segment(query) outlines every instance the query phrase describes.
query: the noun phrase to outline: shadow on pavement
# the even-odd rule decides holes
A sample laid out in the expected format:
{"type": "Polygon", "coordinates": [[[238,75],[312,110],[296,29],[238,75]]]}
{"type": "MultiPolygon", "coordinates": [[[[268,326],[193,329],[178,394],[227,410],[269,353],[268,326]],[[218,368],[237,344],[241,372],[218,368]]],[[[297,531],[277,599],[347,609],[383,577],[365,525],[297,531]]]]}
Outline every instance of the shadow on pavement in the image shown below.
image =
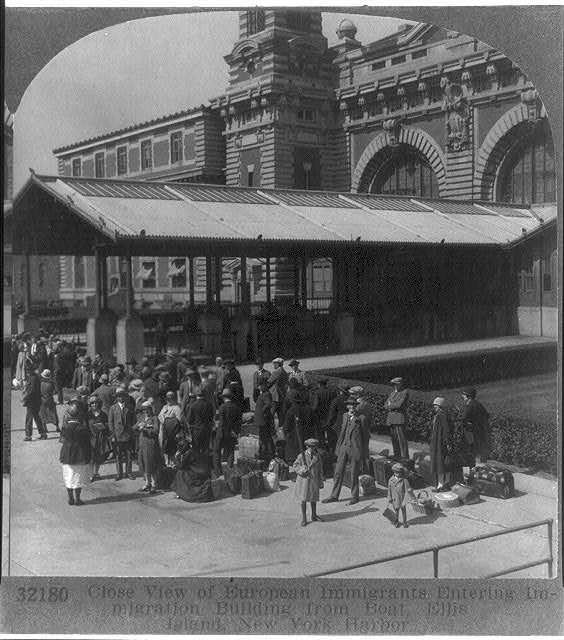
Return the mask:
{"type": "Polygon", "coordinates": [[[422,515],[412,518],[408,520],[409,525],[412,526],[432,524],[438,519],[446,517],[444,513],[438,510],[434,510],[433,514],[427,515],[422,515]]]}
{"type": "Polygon", "coordinates": [[[318,515],[326,522],[332,522],[350,518],[359,516],[364,514],[369,513],[377,512],[379,510],[371,504],[360,509],[356,509],[344,511],[336,513],[319,513],[318,515]]]}
{"type": "Polygon", "coordinates": [[[158,491],[152,494],[148,493],[142,493],[140,492],[116,495],[111,495],[96,497],[97,498],[83,500],[84,506],[101,504],[115,502],[124,502],[136,500],[141,500],[157,496],[162,493],[162,491],[158,491]]]}

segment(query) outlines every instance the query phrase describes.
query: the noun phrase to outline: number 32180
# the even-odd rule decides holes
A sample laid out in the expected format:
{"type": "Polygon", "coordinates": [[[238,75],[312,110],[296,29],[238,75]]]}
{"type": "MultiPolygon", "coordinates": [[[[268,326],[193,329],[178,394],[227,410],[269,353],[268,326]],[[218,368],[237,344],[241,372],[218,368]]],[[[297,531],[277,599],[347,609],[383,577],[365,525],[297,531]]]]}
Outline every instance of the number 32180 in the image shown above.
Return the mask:
{"type": "Polygon", "coordinates": [[[16,600],[19,602],[44,602],[48,603],[65,602],[68,600],[68,591],[66,587],[57,587],[53,586],[48,588],[20,587],[17,590],[17,596],[16,600]]]}

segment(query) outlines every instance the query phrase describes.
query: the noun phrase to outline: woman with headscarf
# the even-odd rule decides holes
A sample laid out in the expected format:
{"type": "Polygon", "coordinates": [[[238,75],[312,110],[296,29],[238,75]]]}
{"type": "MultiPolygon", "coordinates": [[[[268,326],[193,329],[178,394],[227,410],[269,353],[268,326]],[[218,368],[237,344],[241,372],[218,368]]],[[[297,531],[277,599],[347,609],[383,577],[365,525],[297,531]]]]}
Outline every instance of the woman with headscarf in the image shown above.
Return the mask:
{"type": "Polygon", "coordinates": [[[135,429],[139,431],[139,445],[138,460],[139,470],[144,476],[145,484],[139,491],[154,493],[156,490],[156,480],[157,474],[162,465],[162,458],[159,443],[159,422],[157,417],[154,413],[153,403],[150,399],[142,403],[143,414],[143,418],[136,423],[135,429]]]}
{"type": "Polygon", "coordinates": [[[56,427],[56,431],[60,433],[59,421],[54,398],[55,389],[56,389],[52,374],[49,369],[44,369],[40,375],[41,404],[39,413],[46,432],[47,430],[47,424],[54,424],[56,427]]]}
{"type": "Polygon", "coordinates": [[[433,408],[434,412],[430,444],[431,472],[435,480],[437,491],[441,491],[445,490],[447,481],[449,474],[445,463],[445,459],[447,455],[447,445],[450,434],[451,428],[446,409],[446,401],[444,397],[437,397],[433,402],[433,408]]]}
{"type": "Polygon", "coordinates": [[[63,417],[61,431],[62,444],[59,459],[63,467],[63,476],[67,492],[69,505],[82,505],[81,496],[81,490],[88,479],[91,456],[91,433],[80,410],[78,397],[74,396],[70,401],[68,408],[63,417]]]}
{"type": "Polygon", "coordinates": [[[112,449],[112,444],[110,438],[110,434],[107,414],[101,410],[102,401],[97,395],[91,395],[88,400],[89,409],[87,418],[91,436],[92,457],[91,461],[92,469],[92,474],[90,477],[90,483],[100,479],[99,470],[100,465],[107,459],[112,449]]]}

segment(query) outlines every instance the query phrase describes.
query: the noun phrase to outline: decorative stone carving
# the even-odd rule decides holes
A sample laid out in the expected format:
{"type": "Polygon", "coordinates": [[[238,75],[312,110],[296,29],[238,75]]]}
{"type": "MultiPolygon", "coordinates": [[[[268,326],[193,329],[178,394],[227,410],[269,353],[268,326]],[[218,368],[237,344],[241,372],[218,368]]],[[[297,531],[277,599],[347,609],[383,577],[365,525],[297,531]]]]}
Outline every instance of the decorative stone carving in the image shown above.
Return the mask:
{"type": "Polygon", "coordinates": [[[384,130],[387,134],[388,146],[392,148],[399,146],[399,138],[402,124],[402,120],[399,118],[390,118],[392,119],[385,120],[382,125],[384,130]]]}
{"type": "Polygon", "coordinates": [[[541,106],[540,100],[538,98],[537,93],[534,89],[530,89],[525,91],[521,94],[521,99],[527,110],[528,121],[532,124],[536,124],[541,118],[540,116],[541,106]]]}
{"type": "Polygon", "coordinates": [[[442,109],[445,113],[445,125],[446,135],[445,144],[448,149],[456,151],[463,149],[469,144],[469,126],[470,114],[466,98],[464,97],[462,89],[459,84],[452,84],[447,76],[442,76],[440,84],[443,91],[443,102],[442,109]]]}

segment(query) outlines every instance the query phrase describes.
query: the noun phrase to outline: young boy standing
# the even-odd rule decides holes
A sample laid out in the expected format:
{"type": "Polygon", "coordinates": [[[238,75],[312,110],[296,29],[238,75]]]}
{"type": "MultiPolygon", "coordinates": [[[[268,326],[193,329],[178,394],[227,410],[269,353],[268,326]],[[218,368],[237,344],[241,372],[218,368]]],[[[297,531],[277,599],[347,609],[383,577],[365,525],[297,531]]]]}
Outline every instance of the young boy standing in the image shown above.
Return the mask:
{"type": "Polygon", "coordinates": [[[319,443],[318,439],[311,438],[303,442],[306,448],[305,452],[299,454],[294,463],[293,468],[297,475],[293,496],[301,501],[301,507],[302,517],[301,526],[307,526],[306,510],[307,502],[311,503],[311,522],[323,521],[316,513],[316,504],[319,500],[319,492],[323,485],[323,475],[322,462],[317,450],[319,443]]]}

